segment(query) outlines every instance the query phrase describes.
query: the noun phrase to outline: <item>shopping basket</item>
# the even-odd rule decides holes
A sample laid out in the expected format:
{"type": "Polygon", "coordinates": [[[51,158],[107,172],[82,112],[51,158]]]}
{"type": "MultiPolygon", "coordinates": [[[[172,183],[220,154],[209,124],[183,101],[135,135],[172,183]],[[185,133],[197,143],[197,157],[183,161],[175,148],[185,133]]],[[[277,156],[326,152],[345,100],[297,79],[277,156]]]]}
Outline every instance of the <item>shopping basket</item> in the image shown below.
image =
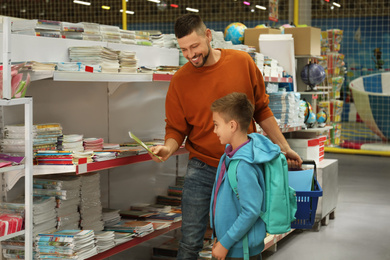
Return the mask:
{"type": "Polygon", "coordinates": [[[297,207],[297,211],[295,216],[296,220],[291,223],[291,228],[296,229],[310,229],[314,226],[316,213],[318,202],[318,198],[323,195],[323,191],[317,180],[317,172],[316,165],[315,161],[304,161],[303,164],[310,164],[314,165],[314,183],[312,191],[296,191],[297,207]]]}

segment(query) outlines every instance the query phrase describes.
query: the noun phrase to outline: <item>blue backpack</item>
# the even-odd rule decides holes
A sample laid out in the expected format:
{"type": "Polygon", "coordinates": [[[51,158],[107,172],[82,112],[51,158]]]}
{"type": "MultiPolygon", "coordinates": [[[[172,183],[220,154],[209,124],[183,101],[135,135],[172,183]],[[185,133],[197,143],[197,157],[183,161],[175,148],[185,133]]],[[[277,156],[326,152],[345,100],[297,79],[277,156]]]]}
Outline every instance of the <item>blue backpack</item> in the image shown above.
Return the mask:
{"type": "MultiPolygon", "coordinates": [[[[287,161],[284,155],[281,153],[269,162],[263,163],[265,186],[265,210],[260,216],[265,223],[267,233],[272,234],[282,234],[291,231],[291,222],[295,221],[295,216],[297,209],[296,191],[289,186],[288,177],[288,168],[287,161]]],[[[230,185],[238,199],[236,172],[237,174],[237,167],[240,161],[241,160],[233,160],[229,163],[228,172],[228,176],[230,185]]],[[[249,253],[247,235],[243,239],[244,247],[244,259],[249,259],[249,253]]]]}

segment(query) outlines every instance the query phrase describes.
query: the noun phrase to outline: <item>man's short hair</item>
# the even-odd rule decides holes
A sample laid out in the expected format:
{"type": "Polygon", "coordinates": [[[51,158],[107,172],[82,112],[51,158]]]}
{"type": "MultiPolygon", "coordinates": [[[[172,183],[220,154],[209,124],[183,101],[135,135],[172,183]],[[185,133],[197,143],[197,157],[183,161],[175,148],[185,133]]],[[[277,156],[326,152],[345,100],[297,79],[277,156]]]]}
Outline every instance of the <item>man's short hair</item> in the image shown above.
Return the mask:
{"type": "Polygon", "coordinates": [[[200,16],[196,14],[187,14],[180,16],[176,21],[174,27],[175,32],[175,36],[179,39],[186,36],[190,34],[194,31],[199,35],[205,34],[206,28],[207,28],[203,22],[200,16]]]}
{"type": "Polygon", "coordinates": [[[254,105],[249,101],[245,93],[240,93],[234,92],[223,97],[213,102],[211,108],[212,112],[216,112],[220,114],[223,119],[227,122],[231,120],[235,120],[239,124],[241,131],[246,132],[248,129],[253,118],[254,109],[254,105]]]}

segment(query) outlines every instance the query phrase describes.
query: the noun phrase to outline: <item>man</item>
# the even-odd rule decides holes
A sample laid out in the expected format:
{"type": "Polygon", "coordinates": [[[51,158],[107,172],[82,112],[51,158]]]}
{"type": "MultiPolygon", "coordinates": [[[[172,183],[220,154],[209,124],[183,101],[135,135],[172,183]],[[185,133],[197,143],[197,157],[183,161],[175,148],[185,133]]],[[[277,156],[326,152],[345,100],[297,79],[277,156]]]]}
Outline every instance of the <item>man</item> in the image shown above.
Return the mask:
{"type": "MultiPolygon", "coordinates": [[[[285,154],[291,167],[299,167],[303,161],[289,146],[280,130],[274,117],[268,106],[269,101],[265,91],[265,85],[261,74],[254,62],[248,54],[241,51],[222,49],[213,49],[210,44],[212,39],[212,33],[205,25],[199,16],[195,14],[187,14],[178,18],[175,23],[175,35],[184,56],[189,62],[179,69],[172,78],[166,98],[166,132],[164,145],[152,147],[152,151],[165,161],[175,152],[187,137],[185,146],[189,153],[189,161],[183,189],[182,202],[183,219],[182,224],[182,237],[177,259],[197,259],[198,253],[203,248],[203,238],[207,225],[211,194],[219,160],[224,152],[224,147],[213,132],[213,122],[210,107],[214,101],[232,92],[238,92],[245,93],[250,101],[255,105],[254,118],[274,143],[278,145],[285,154]]],[[[257,129],[253,121],[248,131],[253,132],[257,129]]],[[[152,159],[159,162],[157,157],[152,159]]]]}

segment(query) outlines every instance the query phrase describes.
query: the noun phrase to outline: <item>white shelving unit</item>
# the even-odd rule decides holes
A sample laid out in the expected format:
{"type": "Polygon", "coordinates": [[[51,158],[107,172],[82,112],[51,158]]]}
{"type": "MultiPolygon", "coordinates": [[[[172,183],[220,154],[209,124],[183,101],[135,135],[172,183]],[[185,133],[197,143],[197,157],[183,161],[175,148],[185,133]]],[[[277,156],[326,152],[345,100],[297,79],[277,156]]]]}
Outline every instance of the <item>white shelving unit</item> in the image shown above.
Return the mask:
{"type": "MultiPolygon", "coordinates": [[[[33,175],[33,137],[32,133],[33,115],[33,107],[32,98],[25,98],[11,99],[11,42],[10,38],[11,30],[11,25],[10,18],[3,18],[3,32],[4,34],[2,38],[3,60],[3,99],[0,99],[0,106],[24,106],[25,145],[25,160],[23,166],[10,167],[10,170],[21,168],[24,168],[25,186],[24,184],[25,198],[25,230],[8,235],[0,238],[2,240],[25,234],[25,259],[33,259],[33,241],[32,230],[33,224],[32,213],[33,175]]],[[[6,172],[7,168],[2,170],[6,172]]]]}

